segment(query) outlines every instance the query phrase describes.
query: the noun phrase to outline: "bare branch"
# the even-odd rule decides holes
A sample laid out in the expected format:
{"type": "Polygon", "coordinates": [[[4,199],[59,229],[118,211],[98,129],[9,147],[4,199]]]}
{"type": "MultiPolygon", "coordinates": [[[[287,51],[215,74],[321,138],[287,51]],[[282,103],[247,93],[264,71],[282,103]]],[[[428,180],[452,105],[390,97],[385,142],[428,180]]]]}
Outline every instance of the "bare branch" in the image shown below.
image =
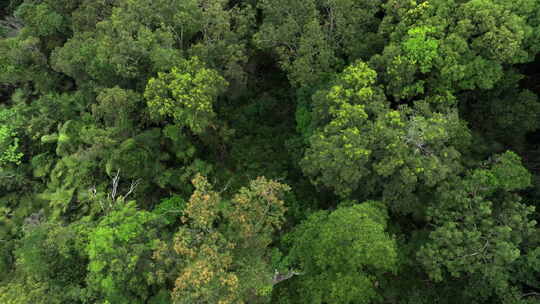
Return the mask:
{"type": "Polygon", "coordinates": [[[484,252],[486,249],[489,243],[489,241],[486,241],[485,246],[484,244],[483,248],[478,251],[471,254],[469,254],[459,257],[462,258],[469,257],[478,255],[479,254],[484,253],[484,252]]]}
{"type": "Polygon", "coordinates": [[[110,194],[108,196],[111,201],[114,201],[116,198],[117,190],[120,177],[119,178],[120,169],[118,169],[116,175],[113,177],[112,182],[112,190],[110,194]]]}
{"type": "Polygon", "coordinates": [[[290,270],[285,274],[279,273],[279,272],[276,268],[275,271],[274,275],[272,279],[272,285],[274,285],[278,284],[278,283],[291,278],[296,275],[302,275],[303,273],[298,272],[290,270]]]}
{"type": "Polygon", "coordinates": [[[219,192],[220,194],[226,191],[230,185],[230,184],[232,180],[232,178],[230,178],[227,182],[223,189],[220,191],[219,192]]]}
{"type": "Polygon", "coordinates": [[[141,179],[137,179],[136,181],[132,181],[129,189],[124,198],[127,198],[136,188],[141,181],[141,179]]]}
{"type": "Polygon", "coordinates": [[[9,16],[4,19],[6,20],[0,20],[0,27],[3,27],[9,30],[7,34],[8,37],[12,37],[16,36],[23,27],[24,26],[20,20],[14,17],[9,16]]]}

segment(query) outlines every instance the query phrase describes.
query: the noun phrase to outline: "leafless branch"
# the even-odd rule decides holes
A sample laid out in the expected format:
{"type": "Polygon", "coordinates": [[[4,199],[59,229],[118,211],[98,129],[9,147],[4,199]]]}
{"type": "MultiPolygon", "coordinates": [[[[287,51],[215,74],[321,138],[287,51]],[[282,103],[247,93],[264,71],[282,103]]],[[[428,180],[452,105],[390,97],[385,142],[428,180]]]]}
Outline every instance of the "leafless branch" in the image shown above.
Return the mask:
{"type": "Polygon", "coordinates": [[[10,30],[7,34],[10,38],[16,36],[23,27],[24,26],[21,21],[14,17],[9,16],[4,19],[5,20],[0,20],[0,26],[1,26],[10,30]]]}
{"type": "Polygon", "coordinates": [[[120,177],[119,176],[120,171],[118,168],[116,175],[113,177],[112,182],[112,190],[110,194],[109,192],[108,198],[112,201],[114,201],[116,198],[117,190],[120,177]]]}
{"type": "Polygon", "coordinates": [[[486,249],[489,243],[489,241],[486,241],[485,246],[484,244],[483,248],[478,251],[471,254],[466,255],[459,257],[462,258],[468,257],[472,256],[475,256],[479,254],[484,253],[484,252],[486,249]]]}
{"type": "Polygon", "coordinates": [[[142,180],[138,179],[136,180],[131,182],[130,188],[129,189],[125,196],[126,199],[136,188],[141,181],[142,180]]]}
{"type": "Polygon", "coordinates": [[[230,185],[230,184],[232,180],[232,179],[233,178],[229,179],[223,189],[219,192],[220,194],[226,191],[230,185]]]}
{"type": "Polygon", "coordinates": [[[14,17],[9,16],[4,19],[6,20],[0,20],[0,25],[5,26],[3,27],[8,27],[12,29],[17,31],[21,29],[22,29],[23,25],[21,21],[14,17]]]}
{"type": "Polygon", "coordinates": [[[291,270],[284,274],[280,273],[276,268],[272,280],[272,284],[275,285],[282,281],[289,279],[296,275],[302,275],[302,273],[294,271],[291,270]]]}

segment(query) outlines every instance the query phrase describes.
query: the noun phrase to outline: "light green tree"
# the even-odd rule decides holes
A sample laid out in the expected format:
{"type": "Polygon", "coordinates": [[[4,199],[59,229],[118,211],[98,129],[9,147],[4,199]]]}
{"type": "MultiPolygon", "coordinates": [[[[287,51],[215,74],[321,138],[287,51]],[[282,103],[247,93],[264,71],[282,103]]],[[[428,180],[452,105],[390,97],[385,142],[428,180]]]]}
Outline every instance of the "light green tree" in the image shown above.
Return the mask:
{"type": "Polygon", "coordinates": [[[124,203],[120,199],[113,210],[104,216],[88,234],[88,243],[86,247],[86,252],[89,260],[87,281],[88,287],[96,296],[99,303],[145,303],[151,293],[154,269],[151,257],[156,242],[158,238],[157,231],[158,224],[156,216],[149,212],[137,209],[134,201],[124,203]]]}
{"type": "Polygon", "coordinates": [[[384,291],[379,288],[378,278],[387,273],[391,273],[396,270],[397,260],[396,243],[386,230],[388,217],[386,207],[381,202],[368,201],[363,203],[351,206],[339,207],[333,211],[321,211],[312,215],[298,226],[287,238],[290,248],[288,262],[297,267],[300,273],[294,280],[298,282],[295,288],[301,288],[304,299],[310,303],[370,303],[380,298],[384,291]]]}
{"type": "Polygon", "coordinates": [[[228,83],[214,70],[207,68],[196,56],[190,59],[182,62],[168,73],[159,73],[157,78],[150,79],[146,87],[144,95],[148,102],[148,106],[151,113],[154,117],[172,117],[175,123],[187,127],[196,133],[201,133],[206,129],[212,125],[216,115],[213,109],[213,106],[218,96],[223,92],[228,83]]]}
{"type": "Polygon", "coordinates": [[[465,124],[461,121],[455,111],[443,112],[433,112],[426,102],[418,101],[413,108],[391,109],[381,89],[375,85],[376,73],[363,62],[358,62],[345,69],[329,90],[319,91],[315,96],[313,113],[314,123],[319,125],[310,139],[308,147],[301,162],[303,170],[316,184],[333,189],[335,193],[343,197],[354,195],[363,199],[381,197],[391,208],[405,212],[419,211],[419,199],[417,195],[424,189],[432,188],[439,182],[461,170],[460,151],[467,147],[470,136],[465,124]]]}

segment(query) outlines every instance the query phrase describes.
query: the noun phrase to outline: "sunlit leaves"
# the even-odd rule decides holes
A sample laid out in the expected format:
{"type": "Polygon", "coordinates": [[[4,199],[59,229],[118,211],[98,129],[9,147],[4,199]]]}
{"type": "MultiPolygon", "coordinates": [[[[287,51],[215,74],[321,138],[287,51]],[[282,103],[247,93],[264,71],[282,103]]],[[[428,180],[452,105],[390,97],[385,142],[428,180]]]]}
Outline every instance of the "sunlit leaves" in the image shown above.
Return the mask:
{"type": "Polygon", "coordinates": [[[535,51],[531,51],[527,45],[533,36],[534,21],[527,19],[520,8],[496,1],[475,0],[471,1],[429,1],[402,3],[393,0],[386,4],[387,14],[380,29],[381,33],[389,33],[390,40],[381,55],[374,56],[371,61],[380,73],[387,88],[387,92],[399,99],[407,100],[417,96],[442,95],[478,88],[491,89],[503,77],[505,64],[521,63],[533,60],[535,51]]]}
{"type": "Polygon", "coordinates": [[[153,267],[150,259],[156,238],[157,219],[156,215],[137,209],[134,202],[129,202],[107,214],[89,234],[89,241],[86,249],[89,259],[88,269],[89,273],[87,280],[90,288],[99,295],[101,299],[114,303],[143,303],[149,296],[153,267]]]}
{"type": "Polygon", "coordinates": [[[441,112],[433,112],[426,101],[418,101],[413,108],[391,109],[389,104],[380,88],[374,84],[376,75],[365,63],[360,62],[347,68],[329,90],[322,90],[315,95],[314,116],[322,126],[310,137],[310,145],[305,154],[301,164],[305,173],[311,177],[315,183],[333,189],[335,193],[343,197],[358,195],[365,199],[378,195],[393,208],[406,212],[413,212],[416,198],[411,193],[422,187],[432,187],[455,172],[459,172],[461,166],[459,162],[460,150],[467,147],[470,137],[469,132],[455,111],[441,112]]]}
{"type": "Polygon", "coordinates": [[[183,61],[179,66],[175,67],[168,73],[159,73],[157,78],[153,78],[148,81],[144,96],[148,101],[148,105],[151,112],[155,117],[171,117],[178,124],[186,126],[196,133],[201,133],[207,128],[212,125],[215,114],[213,106],[217,98],[227,86],[227,82],[214,70],[206,68],[196,56],[187,61],[183,61]]]}

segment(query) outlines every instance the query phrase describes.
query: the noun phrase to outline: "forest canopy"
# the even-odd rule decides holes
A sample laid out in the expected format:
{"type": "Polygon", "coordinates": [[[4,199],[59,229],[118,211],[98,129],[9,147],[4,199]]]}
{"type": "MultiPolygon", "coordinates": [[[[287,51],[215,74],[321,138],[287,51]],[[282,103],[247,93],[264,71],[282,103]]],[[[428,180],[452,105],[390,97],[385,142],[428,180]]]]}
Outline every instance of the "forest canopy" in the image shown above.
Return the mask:
{"type": "Polygon", "coordinates": [[[536,304],[540,301],[540,0],[10,0],[0,0],[0,304],[234,304],[238,303],[317,304],[536,304]]]}

